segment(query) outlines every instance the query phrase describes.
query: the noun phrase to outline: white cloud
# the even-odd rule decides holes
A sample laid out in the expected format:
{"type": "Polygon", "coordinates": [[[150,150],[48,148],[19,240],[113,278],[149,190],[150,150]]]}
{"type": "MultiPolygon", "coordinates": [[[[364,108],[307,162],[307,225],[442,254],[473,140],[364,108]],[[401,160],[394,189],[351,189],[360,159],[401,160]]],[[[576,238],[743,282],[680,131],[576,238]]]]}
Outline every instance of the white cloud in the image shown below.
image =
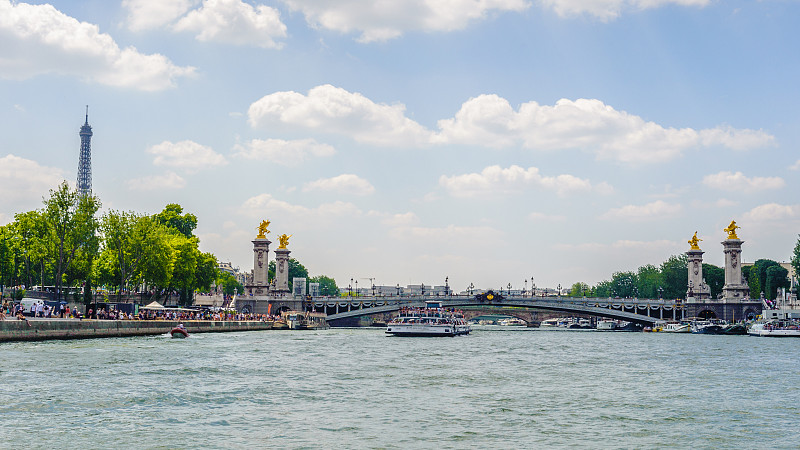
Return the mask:
{"type": "Polygon", "coordinates": [[[799,170],[800,168],[800,160],[798,160],[794,165],[790,166],[790,169],[793,170],[799,170]]]}
{"type": "Polygon", "coordinates": [[[393,237],[401,239],[411,239],[416,240],[421,239],[437,243],[457,241],[469,241],[473,242],[485,240],[487,235],[496,238],[503,233],[491,227],[478,227],[449,225],[445,227],[419,227],[415,226],[394,228],[390,233],[393,237]]]}
{"type": "Polygon", "coordinates": [[[368,181],[353,174],[343,174],[335,177],[319,179],[305,184],[302,190],[305,192],[317,190],[322,191],[356,195],[368,195],[374,193],[375,189],[368,181]]]}
{"type": "Polygon", "coordinates": [[[383,219],[382,222],[384,225],[397,227],[414,225],[419,223],[419,218],[415,213],[411,212],[402,213],[394,214],[390,216],[383,219]]]}
{"type": "Polygon", "coordinates": [[[691,6],[702,7],[708,5],[711,0],[538,0],[542,5],[553,10],[560,16],[588,15],[593,16],[601,20],[606,21],[617,18],[623,12],[629,10],[641,10],[660,7],[666,5],[672,4],[682,6],[691,6]]]}
{"type": "Polygon", "coordinates": [[[680,204],[671,204],[660,200],[642,205],[627,205],[620,208],[613,208],[601,216],[602,219],[626,219],[639,220],[660,219],[668,218],[681,212],[682,208],[680,204]]]}
{"type": "Polygon", "coordinates": [[[790,219],[800,218],[800,205],[783,205],[775,203],[770,203],[758,206],[745,213],[744,218],[747,220],[754,222],[773,222],[790,219]]]}
{"type": "Polygon", "coordinates": [[[173,172],[168,172],[167,174],[161,175],[148,176],[129,180],[126,183],[129,189],[135,191],[147,191],[171,189],[183,189],[186,185],[186,181],[181,177],[173,172]]]}
{"type": "Polygon", "coordinates": [[[406,117],[404,104],[389,105],[376,103],[362,95],[329,85],[322,85],[311,89],[307,95],[291,91],[278,92],[264,96],[250,106],[248,113],[250,126],[282,131],[288,126],[303,130],[345,135],[359,142],[384,146],[422,147],[432,145],[476,145],[495,148],[516,146],[545,151],[581,149],[594,153],[600,159],[609,159],[631,164],[664,162],[680,157],[687,149],[708,146],[721,146],[736,150],[762,147],[774,144],[774,137],[764,131],[721,127],[711,129],[673,128],[665,127],[591,99],[559,100],[554,106],[540,105],[535,102],[524,103],[515,111],[507,100],[495,95],[482,95],[465,102],[453,118],[438,121],[439,132],[435,132],[406,117]]]}
{"type": "Polygon", "coordinates": [[[37,162],[10,154],[0,158],[0,195],[0,208],[15,209],[21,207],[33,209],[41,206],[41,201],[43,197],[47,196],[50,189],[55,189],[64,179],[64,173],[60,168],[42,166],[37,162]]]}
{"type": "Polygon", "coordinates": [[[524,147],[541,150],[556,150],[578,148],[594,151],[599,159],[611,159],[627,163],[653,163],[671,160],[681,155],[689,147],[720,145],[735,149],[753,148],[772,144],[774,138],[762,131],[736,130],[727,127],[700,131],[689,128],[667,128],[623,111],[618,111],[598,100],[588,99],[569,100],[561,99],[554,106],[540,105],[535,102],[523,103],[516,112],[507,100],[495,95],[481,95],[464,103],[453,119],[439,120],[440,132],[434,140],[445,143],[475,144],[499,148],[521,143],[524,147]]]}
{"type": "Polygon", "coordinates": [[[186,13],[193,5],[194,1],[190,0],[123,0],[122,7],[128,11],[128,28],[133,31],[139,31],[164,26],[186,13]]]}
{"type": "Polygon", "coordinates": [[[286,26],[281,22],[279,10],[263,5],[253,6],[238,0],[205,0],[201,8],[192,11],[178,21],[174,26],[175,31],[197,32],[196,39],[200,41],[217,41],[237,45],[253,45],[265,48],[279,48],[283,46],[274,39],[286,37],[286,26]]]}
{"type": "Polygon", "coordinates": [[[347,135],[359,142],[389,146],[422,146],[430,141],[431,133],[419,124],[405,117],[405,106],[399,105],[376,104],[362,95],[329,85],[322,85],[313,88],[305,95],[293,91],[279,92],[264,96],[249,107],[248,113],[250,126],[281,130],[288,125],[302,129],[347,135]]]}
{"type": "Polygon", "coordinates": [[[530,5],[527,0],[451,0],[447,1],[429,0],[391,0],[375,1],[353,0],[338,0],[333,2],[326,0],[283,0],[291,9],[301,11],[311,25],[343,33],[360,32],[359,42],[383,41],[397,37],[408,31],[449,31],[461,29],[467,26],[469,22],[485,18],[490,12],[523,11],[530,5]]]}
{"type": "Polygon", "coordinates": [[[566,220],[566,216],[562,215],[542,213],[540,212],[533,212],[528,215],[528,219],[534,222],[562,222],[566,220]]]}
{"type": "Polygon", "coordinates": [[[712,188],[729,191],[756,191],[783,188],[785,184],[784,180],[779,177],[747,177],[741,172],[731,173],[733,172],[724,171],[716,174],[706,175],[703,179],[704,184],[712,188]]]}
{"type": "Polygon", "coordinates": [[[608,244],[602,243],[557,244],[553,245],[553,249],[564,250],[597,251],[606,251],[612,249],[626,249],[646,251],[667,251],[675,249],[682,248],[682,244],[674,241],[665,240],[647,241],[623,240],[619,240],[608,244]]]}
{"type": "Polygon", "coordinates": [[[336,151],[331,145],[319,143],[313,139],[293,140],[270,139],[264,140],[254,139],[242,145],[237,145],[233,148],[236,152],[235,155],[250,160],[265,160],[285,166],[295,166],[313,157],[326,157],[334,155],[336,151]]]}
{"type": "Polygon", "coordinates": [[[448,177],[443,175],[439,180],[439,184],[452,195],[458,197],[472,197],[481,195],[506,194],[523,192],[528,187],[544,189],[554,191],[559,195],[567,195],[572,193],[596,191],[602,193],[607,193],[612,190],[611,186],[604,182],[594,186],[587,180],[565,174],[552,177],[541,176],[537,167],[531,167],[527,169],[514,165],[506,169],[495,165],[487,167],[480,173],[473,173],[448,177]]]}
{"type": "Polygon", "coordinates": [[[38,75],[51,73],[81,77],[100,84],[150,91],[162,90],[174,86],[175,79],[192,75],[195,69],[191,67],[178,67],[161,54],[142,55],[133,47],[121,49],[108,34],[100,33],[97,25],[81,22],[59,11],[50,5],[13,4],[7,0],[0,0],[0,77],[14,79],[25,79],[38,75]]]}
{"type": "Polygon", "coordinates": [[[190,171],[196,171],[200,169],[204,169],[227,164],[227,160],[221,155],[215,152],[209,147],[187,140],[175,143],[168,141],[152,146],[146,150],[149,153],[155,155],[153,163],[158,166],[164,166],[184,169],[190,171]]]}
{"type": "Polygon", "coordinates": [[[338,201],[331,203],[322,204],[315,208],[311,208],[300,205],[294,205],[284,201],[276,199],[272,195],[264,193],[250,198],[245,201],[241,208],[241,213],[249,217],[265,217],[263,216],[286,214],[296,219],[302,219],[306,221],[316,221],[327,218],[334,217],[357,217],[363,213],[352,203],[338,201]]]}

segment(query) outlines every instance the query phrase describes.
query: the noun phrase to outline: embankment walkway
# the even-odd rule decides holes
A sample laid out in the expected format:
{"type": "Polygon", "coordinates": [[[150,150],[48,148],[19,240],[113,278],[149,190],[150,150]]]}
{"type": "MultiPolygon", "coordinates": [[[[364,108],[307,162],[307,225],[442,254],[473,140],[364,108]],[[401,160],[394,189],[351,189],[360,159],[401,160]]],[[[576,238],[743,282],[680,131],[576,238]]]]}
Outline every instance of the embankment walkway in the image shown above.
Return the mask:
{"type": "Polygon", "coordinates": [[[271,329],[272,322],[250,321],[215,321],[193,320],[182,321],[164,320],[126,320],[30,319],[26,321],[8,318],[0,323],[0,342],[17,341],[30,341],[64,339],[78,339],[135,336],[158,335],[167,333],[179,323],[183,323],[189,333],[250,331],[271,329]]]}

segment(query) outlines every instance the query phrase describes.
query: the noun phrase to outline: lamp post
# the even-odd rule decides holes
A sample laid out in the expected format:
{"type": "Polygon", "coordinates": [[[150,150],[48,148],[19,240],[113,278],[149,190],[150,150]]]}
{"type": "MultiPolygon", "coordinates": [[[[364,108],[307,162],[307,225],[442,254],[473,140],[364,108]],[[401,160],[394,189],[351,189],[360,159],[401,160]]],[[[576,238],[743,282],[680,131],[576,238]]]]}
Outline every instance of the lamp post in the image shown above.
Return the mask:
{"type": "Polygon", "coordinates": [[[522,297],[524,298],[526,294],[527,290],[527,279],[525,279],[524,282],[524,287],[522,293],[522,297]]]}
{"type": "Polygon", "coordinates": [[[374,282],[374,278],[371,278],[370,281],[371,281],[372,291],[372,296],[375,297],[375,290],[376,288],[374,282]]]}
{"type": "Polygon", "coordinates": [[[421,294],[424,298],[424,289],[425,287],[423,282],[421,285],[421,294]]]}
{"type": "Polygon", "coordinates": [[[355,294],[358,298],[359,294],[358,286],[358,282],[356,279],[355,282],[355,294]]]}
{"type": "Polygon", "coordinates": [[[445,281],[445,295],[448,296],[449,296],[449,276],[446,276],[445,281]]]}
{"type": "Polygon", "coordinates": [[[559,298],[561,295],[561,291],[562,287],[560,283],[559,283],[557,287],[558,291],[557,295],[558,295],[559,298]]]}
{"type": "Polygon", "coordinates": [[[512,286],[511,283],[508,283],[507,288],[507,294],[510,298],[511,294],[511,290],[512,286]]]}
{"type": "Polygon", "coordinates": [[[468,287],[470,296],[471,295],[473,294],[474,284],[471,282],[469,286],[468,287]]]}
{"type": "Polygon", "coordinates": [[[351,278],[349,287],[348,288],[348,297],[352,297],[352,296],[353,278],[351,278]]]}
{"type": "MultiPolygon", "coordinates": [[[[531,292],[532,298],[535,297],[536,286],[535,283],[534,284],[532,280],[532,294],[531,292]]],[[[532,279],[533,281],[533,278],[532,279]]]]}
{"type": "Polygon", "coordinates": [[[400,295],[400,289],[399,282],[396,287],[397,293],[398,298],[400,295]]]}
{"type": "Polygon", "coordinates": [[[659,286],[658,291],[659,296],[659,300],[663,299],[662,298],[663,290],[663,288],[659,286]]]}

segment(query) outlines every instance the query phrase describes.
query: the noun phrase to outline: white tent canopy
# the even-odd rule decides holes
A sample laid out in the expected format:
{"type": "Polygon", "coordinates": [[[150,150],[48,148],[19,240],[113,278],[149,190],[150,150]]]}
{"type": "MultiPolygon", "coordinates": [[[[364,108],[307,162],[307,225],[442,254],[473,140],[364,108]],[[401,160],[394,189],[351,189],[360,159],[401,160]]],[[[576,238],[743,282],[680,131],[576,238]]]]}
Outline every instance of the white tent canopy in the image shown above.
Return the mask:
{"type": "Polygon", "coordinates": [[[158,301],[154,301],[149,304],[141,308],[144,309],[162,310],[166,308],[165,307],[157,302],[158,301]]]}

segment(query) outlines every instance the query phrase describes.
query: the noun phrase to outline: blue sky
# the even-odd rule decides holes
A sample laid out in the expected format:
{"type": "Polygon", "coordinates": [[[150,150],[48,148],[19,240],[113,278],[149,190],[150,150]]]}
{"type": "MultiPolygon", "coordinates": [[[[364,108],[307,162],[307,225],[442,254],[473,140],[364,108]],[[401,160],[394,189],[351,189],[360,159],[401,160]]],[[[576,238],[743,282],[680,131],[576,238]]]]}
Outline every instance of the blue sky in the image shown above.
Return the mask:
{"type": "Polygon", "coordinates": [[[143,0],[30,3],[0,1],[0,223],[10,222],[15,213],[40,207],[42,196],[64,178],[74,185],[85,104],[93,130],[93,187],[106,209],[154,213],[173,202],[198,216],[201,247],[245,271],[252,269],[252,241],[259,220],[270,219],[273,242],[280,233],[292,234],[289,249],[314,274],[328,274],[344,286],[352,279],[374,278],[378,284],[443,284],[446,276],[454,288],[520,286],[533,276],[538,287],[595,282],[687,250],[687,241],[697,230],[707,262],[722,265],[722,230],[733,218],[740,224],[745,259],[789,260],[800,229],[798,190],[800,126],[798,1],[625,0],[565,0],[341,1],[143,0]]]}

